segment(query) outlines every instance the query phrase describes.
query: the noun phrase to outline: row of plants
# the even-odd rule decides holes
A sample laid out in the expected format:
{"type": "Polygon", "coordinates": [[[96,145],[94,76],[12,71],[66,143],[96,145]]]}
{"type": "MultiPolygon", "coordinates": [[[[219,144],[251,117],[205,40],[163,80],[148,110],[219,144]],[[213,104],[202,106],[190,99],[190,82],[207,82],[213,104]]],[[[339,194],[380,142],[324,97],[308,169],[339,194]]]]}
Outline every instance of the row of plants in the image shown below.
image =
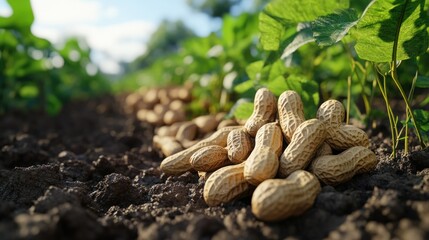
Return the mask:
{"type": "Polygon", "coordinates": [[[408,152],[408,139],[412,131],[423,147],[429,143],[429,97],[427,93],[429,86],[428,17],[428,4],[423,0],[405,0],[401,1],[385,0],[364,1],[332,0],[323,1],[309,0],[271,0],[260,13],[245,13],[235,18],[225,14],[221,30],[206,37],[193,38],[183,42],[180,51],[163,58],[129,78],[134,84],[147,85],[180,84],[190,80],[194,85],[194,96],[198,97],[191,107],[194,113],[199,114],[204,111],[214,112],[231,109],[231,114],[238,118],[245,118],[249,116],[253,108],[251,101],[257,89],[265,86],[278,95],[285,90],[294,90],[300,93],[305,104],[307,117],[314,117],[319,104],[329,98],[341,99],[347,108],[347,123],[351,117],[360,121],[370,127],[385,119],[389,121],[394,155],[400,142],[404,143],[405,152],[408,152]],[[381,107],[373,105],[375,99],[380,99],[385,103],[381,107]],[[400,108],[392,108],[392,103],[399,103],[400,108]],[[202,109],[206,102],[210,102],[208,109],[202,109]]]}
{"type": "Polygon", "coordinates": [[[90,97],[109,91],[111,87],[108,81],[91,61],[90,56],[91,51],[82,39],[76,38],[67,39],[61,47],[55,46],[47,40],[34,35],[31,30],[34,20],[34,16],[31,5],[30,0],[15,1],[7,0],[13,12],[9,17],[0,17],[0,114],[8,111],[17,110],[25,111],[31,109],[41,110],[50,114],[55,114],[59,112],[63,104],[69,100],[90,97]]]}

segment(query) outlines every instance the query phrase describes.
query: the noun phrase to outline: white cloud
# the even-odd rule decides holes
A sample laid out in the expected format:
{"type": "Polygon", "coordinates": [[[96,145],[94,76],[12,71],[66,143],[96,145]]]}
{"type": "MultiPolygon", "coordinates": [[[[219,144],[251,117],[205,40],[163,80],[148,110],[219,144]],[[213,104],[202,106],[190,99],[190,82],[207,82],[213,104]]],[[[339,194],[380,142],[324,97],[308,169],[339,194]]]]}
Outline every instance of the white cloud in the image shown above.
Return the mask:
{"type": "Polygon", "coordinates": [[[103,7],[102,2],[97,0],[33,0],[32,4],[36,20],[36,23],[44,25],[60,25],[64,26],[85,23],[85,24],[98,21],[104,16],[104,11],[107,7],[103,7]]]}
{"type": "Polygon", "coordinates": [[[121,69],[118,61],[129,61],[141,54],[146,50],[145,43],[155,29],[155,24],[144,21],[119,21],[120,12],[115,6],[107,5],[103,5],[101,0],[33,0],[32,3],[36,20],[32,30],[38,36],[46,38],[55,43],[60,43],[68,36],[79,36],[85,38],[93,52],[93,56],[95,63],[100,66],[101,70],[107,73],[118,73],[121,69]],[[115,24],[109,24],[111,19],[115,19],[115,24]]]}

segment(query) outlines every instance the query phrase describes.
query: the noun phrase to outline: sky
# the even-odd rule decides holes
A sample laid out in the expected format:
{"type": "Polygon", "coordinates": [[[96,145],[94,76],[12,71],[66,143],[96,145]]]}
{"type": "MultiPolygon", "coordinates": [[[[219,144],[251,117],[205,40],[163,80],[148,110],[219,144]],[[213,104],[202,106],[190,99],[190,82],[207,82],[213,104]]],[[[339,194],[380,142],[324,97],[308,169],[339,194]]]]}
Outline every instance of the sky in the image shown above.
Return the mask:
{"type": "MultiPolygon", "coordinates": [[[[33,34],[47,39],[59,46],[67,37],[74,36],[84,37],[92,50],[92,58],[102,71],[109,74],[116,74],[121,72],[120,61],[130,61],[145,52],[145,44],[163,19],[176,20],[181,19],[200,36],[205,36],[217,27],[209,17],[192,9],[186,4],[186,0],[59,0],[31,0],[35,17],[35,21],[32,27],[33,34]]],[[[6,0],[0,0],[0,16],[6,16],[12,13],[6,0]]]]}

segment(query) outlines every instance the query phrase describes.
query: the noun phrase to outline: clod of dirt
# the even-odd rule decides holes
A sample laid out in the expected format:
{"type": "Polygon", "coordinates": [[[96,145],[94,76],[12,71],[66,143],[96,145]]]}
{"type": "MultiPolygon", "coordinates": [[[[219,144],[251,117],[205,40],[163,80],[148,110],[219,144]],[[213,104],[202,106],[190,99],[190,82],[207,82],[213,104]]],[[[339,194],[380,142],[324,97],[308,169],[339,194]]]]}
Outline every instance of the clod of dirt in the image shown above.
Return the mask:
{"type": "Polygon", "coordinates": [[[30,206],[38,197],[44,194],[45,190],[50,186],[61,186],[61,176],[59,172],[59,165],[37,165],[26,168],[16,168],[10,171],[6,170],[0,170],[0,201],[13,201],[20,205],[30,206]]]}
{"type": "Polygon", "coordinates": [[[142,190],[137,188],[133,186],[131,180],[127,177],[117,173],[113,173],[103,177],[105,178],[96,185],[97,190],[90,194],[91,198],[99,205],[106,209],[113,205],[117,205],[123,207],[127,206],[131,204],[137,204],[142,203],[144,198],[142,190]]]}
{"type": "Polygon", "coordinates": [[[409,157],[411,162],[417,169],[417,170],[421,170],[425,168],[429,168],[429,147],[424,150],[420,151],[412,152],[409,157]]]}
{"type": "Polygon", "coordinates": [[[87,181],[91,178],[92,170],[91,165],[85,162],[77,160],[69,160],[62,162],[60,165],[60,172],[62,175],[64,180],[69,181],[83,181],[81,182],[87,181]]]}
{"type": "Polygon", "coordinates": [[[80,205],[80,201],[79,201],[78,197],[61,189],[57,187],[51,186],[46,190],[45,194],[37,199],[34,204],[35,205],[30,208],[30,212],[37,213],[44,213],[48,212],[51,208],[57,207],[65,203],[69,203],[73,205],[80,205]]]}

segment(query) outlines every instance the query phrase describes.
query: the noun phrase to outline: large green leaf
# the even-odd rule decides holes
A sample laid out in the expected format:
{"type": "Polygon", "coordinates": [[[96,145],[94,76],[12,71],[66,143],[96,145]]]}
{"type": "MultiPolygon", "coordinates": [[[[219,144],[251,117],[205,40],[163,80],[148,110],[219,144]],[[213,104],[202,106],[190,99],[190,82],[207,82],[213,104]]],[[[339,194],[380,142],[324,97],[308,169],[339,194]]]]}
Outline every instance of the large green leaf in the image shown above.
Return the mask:
{"type": "Polygon", "coordinates": [[[12,9],[13,12],[11,16],[6,18],[2,17],[0,17],[0,28],[12,28],[14,27],[30,31],[31,26],[34,21],[34,16],[31,5],[30,0],[7,0],[7,1],[12,9]]]}
{"type": "Polygon", "coordinates": [[[316,40],[313,36],[313,32],[310,24],[306,23],[304,24],[298,24],[298,31],[292,36],[285,41],[284,45],[286,45],[281,57],[283,60],[293,53],[300,47],[308,43],[313,42],[316,40]]]}
{"type": "Polygon", "coordinates": [[[263,12],[259,15],[259,30],[261,34],[260,37],[260,41],[263,49],[267,51],[275,51],[279,49],[280,43],[282,37],[284,26],[279,22],[273,18],[263,12]]]}
{"type": "Polygon", "coordinates": [[[310,22],[321,16],[323,16],[333,12],[338,9],[348,8],[349,4],[349,1],[343,0],[326,0],[322,1],[316,0],[274,0],[267,4],[260,16],[259,21],[259,29],[261,33],[261,43],[264,50],[271,51],[275,51],[279,49],[283,34],[285,30],[286,26],[302,22],[310,22]]]}
{"type": "Polygon", "coordinates": [[[357,24],[358,16],[357,12],[353,9],[349,8],[350,9],[344,9],[334,13],[324,16],[318,18],[314,21],[311,24],[314,38],[319,46],[328,46],[334,44],[339,41],[349,32],[350,28],[357,24]]]}
{"type": "Polygon", "coordinates": [[[375,62],[389,62],[393,60],[396,52],[396,60],[405,60],[419,55],[425,52],[428,47],[428,37],[427,26],[428,18],[424,10],[424,0],[406,0],[402,1],[394,0],[377,0],[370,5],[366,12],[357,25],[357,28],[353,35],[356,40],[356,44],[355,48],[360,58],[375,62]]]}
{"type": "Polygon", "coordinates": [[[295,23],[312,21],[321,16],[323,16],[333,12],[337,9],[348,8],[350,2],[346,0],[322,0],[324,1],[316,0],[274,0],[265,6],[264,12],[268,15],[286,22],[291,22],[295,23]]]}
{"type": "Polygon", "coordinates": [[[429,77],[423,76],[418,76],[416,82],[416,87],[421,88],[429,88],[429,77]]]}

